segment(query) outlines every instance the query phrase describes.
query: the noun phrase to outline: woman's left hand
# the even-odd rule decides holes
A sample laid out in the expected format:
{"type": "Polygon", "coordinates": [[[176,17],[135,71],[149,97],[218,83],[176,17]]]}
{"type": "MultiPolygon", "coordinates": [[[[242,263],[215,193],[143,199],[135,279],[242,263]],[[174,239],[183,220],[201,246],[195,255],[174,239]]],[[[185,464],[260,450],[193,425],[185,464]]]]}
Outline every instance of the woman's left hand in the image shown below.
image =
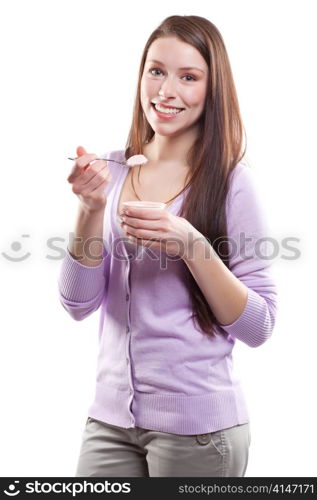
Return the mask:
{"type": "Polygon", "coordinates": [[[121,226],[131,242],[146,247],[163,250],[168,256],[179,256],[182,258],[186,258],[196,239],[202,237],[202,234],[197,231],[185,218],[174,215],[164,209],[150,209],[138,207],[129,207],[123,209],[120,215],[122,219],[121,226]]]}

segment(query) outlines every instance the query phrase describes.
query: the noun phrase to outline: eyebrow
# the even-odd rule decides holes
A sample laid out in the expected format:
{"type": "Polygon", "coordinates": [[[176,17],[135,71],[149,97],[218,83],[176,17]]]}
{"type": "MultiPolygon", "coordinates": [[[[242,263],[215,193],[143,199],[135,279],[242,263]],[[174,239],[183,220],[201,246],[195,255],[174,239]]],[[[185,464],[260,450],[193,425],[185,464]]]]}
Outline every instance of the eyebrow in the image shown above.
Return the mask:
{"type": "MultiPolygon", "coordinates": [[[[193,70],[191,69],[197,70],[203,73],[205,72],[201,69],[197,67],[182,67],[178,69],[183,70],[193,70]]],[[[163,66],[164,66],[164,63],[160,62],[162,61],[154,60],[149,60],[146,62],[150,62],[160,64],[163,66]]]]}

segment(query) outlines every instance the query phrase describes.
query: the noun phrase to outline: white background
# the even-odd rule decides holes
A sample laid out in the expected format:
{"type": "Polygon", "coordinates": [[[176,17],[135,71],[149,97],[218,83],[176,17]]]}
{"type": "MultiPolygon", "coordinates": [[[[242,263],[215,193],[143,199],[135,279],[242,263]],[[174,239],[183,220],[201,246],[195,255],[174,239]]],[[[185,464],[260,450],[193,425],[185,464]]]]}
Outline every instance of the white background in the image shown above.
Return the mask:
{"type": "Polygon", "coordinates": [[[214,23],[223,35],[231,63],[248,141],[248,157],[259,183],[272,233],[279,243],[279,251],[273,265],[279,291],[279,312],[272,339],[255,350],[237,341],[235,348],[235,361],[249,406],[252,436],[247,476],[316,476],[316,380],[316,241],[315,204],[316,158],[316,39],[314,1],[171,0],[154,3],[96,0],[30,1],[1,2],[0,17],[1,72],[1,239],[0,243],[1,291],[1,322],[0,371],[1,391],[0,434],[0,476],[74,476],[87,410],[94,396],[99,310],[81,323],[74,321],[63,308],[58,299],[57,281],[61,264],[61,253],[48,248],[48,238],[61,238],[55,245],[66,250],[69,235],[74,229],[78,200],[66,179],[73,164],[66,157],[75,155],[78,144],[97,154],[124,148],[130,126],[141,52],[149,35],[165,17],[176,14],[204,16],[214,23]],[[301,254],[296,260],[286,260],[294,253],[282,248],[283,238],[298,238],[294,244],[301,254]],[[20,258],[28,252],[30,257],[15,263],[7,257],[20,258]]]}

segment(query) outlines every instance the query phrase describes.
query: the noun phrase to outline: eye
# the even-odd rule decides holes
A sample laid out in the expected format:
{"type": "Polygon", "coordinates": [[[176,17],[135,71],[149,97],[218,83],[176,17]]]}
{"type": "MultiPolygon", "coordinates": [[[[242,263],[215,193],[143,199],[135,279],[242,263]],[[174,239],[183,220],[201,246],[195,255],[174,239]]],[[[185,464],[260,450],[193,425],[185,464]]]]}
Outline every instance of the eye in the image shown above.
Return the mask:
{"type": "Polygon", "coordinates": [[[156,68],[151,68],[149,71],[153,76],[154,76],[158,76],[154,74],[154,75],[153,74],[152,71],[162,71],[160,69],[156,68]]]}
{"type": "MultiPolygon", "coordinates": [[[[186,78],[186,80],[186,81],[196,81],[196,78],[191,75],[187,74],[182,78],[186,78]],[[190,80],[187,79],[187,78],[190,78],[190,80]]],[[[158,68],[151,68],[149,71],[152,76],[160,76],[156,74],[151,73],[154,71],[157,71],[162,73],[160,69],[158,68]]]]}
{"type": "Polygon", "coordinates": [[[196,79],[190,75],[185,75],[185,77],[188,77],[192,79],[193,80],[186,80],[189,81],[195,81],[196,79]]]}

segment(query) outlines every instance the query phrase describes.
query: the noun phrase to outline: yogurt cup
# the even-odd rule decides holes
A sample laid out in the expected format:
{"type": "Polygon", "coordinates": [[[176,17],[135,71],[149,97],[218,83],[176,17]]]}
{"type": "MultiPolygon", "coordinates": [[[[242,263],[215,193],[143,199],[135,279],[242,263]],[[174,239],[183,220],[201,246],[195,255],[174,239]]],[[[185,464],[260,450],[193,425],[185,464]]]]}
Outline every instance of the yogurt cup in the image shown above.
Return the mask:
{"type": "MultiPolygon", "coordinates": [[[[163,209],[166,207],[166,203],[161,202],[143,201],[125,201],[127,202],[122,202],[123,207],[137,207],[149,209],[163,209]]],[[[137,244],[134,242],[129,242],[133,247],[137,244]]],[[[120,222],[122,221],[121,217],[119,217],[120,222]]]]}
{"type": "Polygon", "coordinates": [[[166,207],[166,203],[161,202],[143,201],[126,201],[121,204],[127,207],[137,207],[151,209],[163,209],[166,207]]]}

